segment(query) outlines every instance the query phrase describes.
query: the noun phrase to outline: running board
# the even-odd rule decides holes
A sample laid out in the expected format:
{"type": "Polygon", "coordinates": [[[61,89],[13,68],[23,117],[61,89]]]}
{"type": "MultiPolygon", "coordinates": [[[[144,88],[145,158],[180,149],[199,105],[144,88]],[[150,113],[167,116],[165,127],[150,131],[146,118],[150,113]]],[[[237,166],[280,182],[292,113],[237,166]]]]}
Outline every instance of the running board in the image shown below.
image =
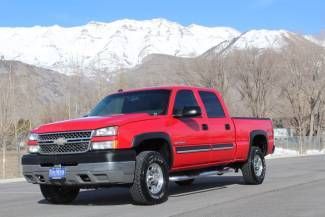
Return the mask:
{"type": "Polygon", "coordinates": [[[189,174],[171,175],[169,178],[170,181],[181,181],[198,178],[201,177],[209,177],[218,176],[222,175],[226,173],[235,172],[235,169],[227,167],[221,170],[204,171],[204,172],[189,174]]]}

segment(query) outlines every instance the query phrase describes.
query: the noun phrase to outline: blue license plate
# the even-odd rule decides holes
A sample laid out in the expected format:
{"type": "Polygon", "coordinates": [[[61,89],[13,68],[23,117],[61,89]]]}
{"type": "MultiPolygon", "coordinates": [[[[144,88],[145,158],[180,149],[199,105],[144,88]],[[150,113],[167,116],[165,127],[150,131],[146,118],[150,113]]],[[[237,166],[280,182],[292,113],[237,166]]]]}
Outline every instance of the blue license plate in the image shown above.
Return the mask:
{"type": "Polygon", "coordinates": [[[49,171],[49,179],[56,179],[54,180],[63,179],[65,178],[65,168],[57,167],[53,167],[55,168],[50,168],[49,171]]]}

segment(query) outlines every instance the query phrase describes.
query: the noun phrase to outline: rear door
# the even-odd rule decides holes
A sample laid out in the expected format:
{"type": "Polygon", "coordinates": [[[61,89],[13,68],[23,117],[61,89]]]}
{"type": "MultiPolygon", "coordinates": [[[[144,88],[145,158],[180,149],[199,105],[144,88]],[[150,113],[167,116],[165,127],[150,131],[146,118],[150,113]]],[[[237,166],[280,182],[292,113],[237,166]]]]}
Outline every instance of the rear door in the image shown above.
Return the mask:
{"type": "Polygon", "coordinates": [[[233,123],[230,117],[227,117],[220,101],[219,97],[214,92],[210,91],[200,90],[199,94],[207,114],[207,122],[208,128],[207,132],[212,149],[211,154],[211,162],[222,162],[232,160],[234,157],[236,148],[235,145],[235,131],[233,123]]]}
{"type": "MultiPolygon", "coordinates": [[[[176,154],[174,160],[174,166],[179,168],[180,167],[196,166],[200,164],[210,163],[210,146],[206,130],[201,127],[206,121],[205,117],[199,116],[195,117],[172,118],[170,126],[170,133],[172,133],[173,143],[175,147],[176,154]]],[[[199,106],[198,102],[197,97],[193,91],[189,89],[181,89],[176,92],[175,100],[174,101],[173,114],[177,114],[180,110],[182,111],[185,106],[199,106]]]]}

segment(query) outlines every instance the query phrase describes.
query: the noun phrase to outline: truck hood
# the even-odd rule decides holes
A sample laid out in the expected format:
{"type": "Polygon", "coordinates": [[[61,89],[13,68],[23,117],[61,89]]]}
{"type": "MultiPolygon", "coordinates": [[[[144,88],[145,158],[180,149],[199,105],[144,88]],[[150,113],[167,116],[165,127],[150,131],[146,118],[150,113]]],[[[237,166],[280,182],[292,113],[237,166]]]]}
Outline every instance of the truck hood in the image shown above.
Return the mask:
{"type": "Polygon", "coordinates": [[[154,116],[144,113],[139,114],[123,114],[107,116],[97,116],[74,119],[57,122],[42,125],[32,131],[32,132],[37,133],[47,133],[56,132],[73,131],[92,130],[106,127],[111,126],[119,126],[123,125],[127,123],[146,120],[155,119],[159,118],[158,116],[154,116]]]}

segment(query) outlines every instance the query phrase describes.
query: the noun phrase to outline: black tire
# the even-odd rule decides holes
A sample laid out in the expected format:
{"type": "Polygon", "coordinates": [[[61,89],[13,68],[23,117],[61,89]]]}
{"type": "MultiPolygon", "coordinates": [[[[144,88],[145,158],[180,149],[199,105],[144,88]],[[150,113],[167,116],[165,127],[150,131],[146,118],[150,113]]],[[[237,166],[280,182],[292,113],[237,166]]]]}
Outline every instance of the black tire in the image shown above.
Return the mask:
{"type": "Polygon", "coordinates": [[[54,204],[67,204],[72,202],[78,196],[80,189],[77,187],[64,186],[46,185],[40,185],[40,189],[42,193],[42,194],[47,201],[54,204]]]}
{"type": "Polygon", "coordinates": [[[194,179],[187,179],[189,180],[175,181],[175,182],[177,185],[182,186],[187,186],[192,185],[192,184],[194,181],[194,179]]]}
{"type": "Polygon", "coordinates": [[[257,185],[262,183],[263,182],[265,177],[266,167],[264,155],[260,149],[260,148],[252,146],[249,154],[248,161],[243,164],[241,168],[245,184],[253,185],[257,185]],[[258,159],[258,157],[261,161],[261,167],[254,167],[254,159],[258,159]]]}
{"type": "Polygon", "coordinates": [[[158,204],[163,202],[168,199],[168,192],[169,176],[168,165],[165,159],[161,155],[160,153],[153,151],[143,151],[137,155],[136,160],[136,164],[134,181],[130,189],[131,196],[136,204],[149,205],[158,204]],[[149,169],[150,171],[152,165],[158,166],[161,168],[162,180],[161,189],[156,193],[152,193],[147,183],[146,177],[149,169]]]}

